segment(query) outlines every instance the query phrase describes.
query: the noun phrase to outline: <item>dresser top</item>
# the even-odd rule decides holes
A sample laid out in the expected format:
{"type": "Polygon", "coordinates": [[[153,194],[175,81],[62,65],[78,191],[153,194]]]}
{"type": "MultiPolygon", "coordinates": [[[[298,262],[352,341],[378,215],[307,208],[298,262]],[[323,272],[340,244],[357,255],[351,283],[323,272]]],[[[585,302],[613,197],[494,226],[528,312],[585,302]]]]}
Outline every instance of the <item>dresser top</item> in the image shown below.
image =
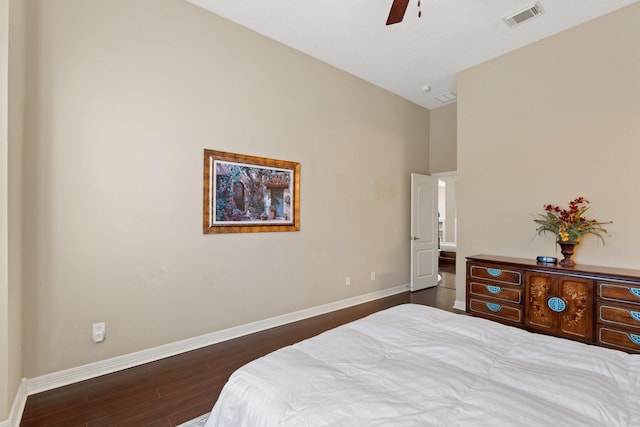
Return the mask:
{"type": "Polygon", "coordinates": [[[529,269],[534,269],[543,271],[547,271],[551,273],[565,273],[583,274],[593,276],[615,276],[637,280],[640,279],[640,270],[588,265],[580,264],[576,264],[575,267],[569,268],[563,267],[558,264],[539,263],[534,259],[527,259],[492,255],[480,254],[465,258],[470,261],[496,263],[518,267],[525,267],[529,269]]]}

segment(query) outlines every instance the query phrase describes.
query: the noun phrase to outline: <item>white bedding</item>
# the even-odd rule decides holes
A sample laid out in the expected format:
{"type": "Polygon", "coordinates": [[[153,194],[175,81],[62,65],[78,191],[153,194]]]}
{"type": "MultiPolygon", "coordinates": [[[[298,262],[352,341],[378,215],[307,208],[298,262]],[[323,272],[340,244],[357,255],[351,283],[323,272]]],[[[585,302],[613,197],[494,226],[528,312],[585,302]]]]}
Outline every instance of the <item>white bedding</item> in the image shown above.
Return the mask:
{"type": "Polygon", "coordinates": [[[406,304],[382,311],[267,355],[244,366],[233,374],[224,388],[205,427],[276,426],[399,426],[581,426],[640,426],[640,356],[532,333],[486,320],[452,313],[423,305],[406,304]]]}

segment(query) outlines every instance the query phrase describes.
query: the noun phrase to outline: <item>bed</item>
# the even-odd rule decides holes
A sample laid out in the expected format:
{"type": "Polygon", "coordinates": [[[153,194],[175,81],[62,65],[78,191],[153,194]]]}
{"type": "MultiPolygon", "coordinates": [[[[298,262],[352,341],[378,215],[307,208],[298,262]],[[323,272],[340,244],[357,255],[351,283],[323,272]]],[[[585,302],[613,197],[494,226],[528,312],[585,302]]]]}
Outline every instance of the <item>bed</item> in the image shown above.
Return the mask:
{"type": "Polygon", "coordinates": [[[276,426],[492,426],[607,426],[640,426],[640,356],[529,332],[490,321],[416,304],[404,304],[371,315],[271,353],[246,365],[234,372],[223,389],[205,427],[276,426]]]}

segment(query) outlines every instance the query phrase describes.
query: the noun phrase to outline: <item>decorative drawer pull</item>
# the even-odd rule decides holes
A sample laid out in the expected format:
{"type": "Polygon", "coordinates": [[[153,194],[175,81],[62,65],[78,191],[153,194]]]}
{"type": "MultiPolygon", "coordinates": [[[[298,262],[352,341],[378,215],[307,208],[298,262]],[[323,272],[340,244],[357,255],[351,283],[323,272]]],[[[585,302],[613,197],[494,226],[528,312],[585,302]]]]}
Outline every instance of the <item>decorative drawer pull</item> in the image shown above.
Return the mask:
{"type": "Polygon", "coordinates": [[[629,288],[629,290],[634,296],[639,297],[640,297],[640,288],[629,288]]]}
{"type": "Polygon", "coordinates": [[[636,321],[640,321],[640,312],[634,311],[629,311],[630,314],[632,318],[636,320],[636,321]]]}
{"type": "Polygon", "coordinates": [[[555,297],[551,297],[547,302],[548,307],[555,312],[559,313],[565,310],[566,308],[566,304],[561,298],[555,297]]]}
{"type": "Polygon", "coordinates": [[[502,290],[502,288],[498,286],[494,286],[491,285],[487,286],[488,291],[493,294],[497,294],[501,292],[502,290]]]}
{"type": "MultiPolygon", "coordinates": [[[[500,276],[502,274],[502,270],[493,268],[487,268],[487,271],[491,276],[496,277],[500,276]]],[[[640,294],[637,295],[640,296],[640,294]]]]}
{"type": "Polygon", "coordinates": [[[638,345],[640,345],[640,335],[632,334],[628,334],[629,339],[635,344],[638,345]]]}
{"type": "MultiPolygon", "coordinates": [[[[485,303],[488,309],[492,311],[492,312],[496,312],[500,311],[502,307],[501,306],[500,304],[490,303],[485,303]]],[[[639,337],[640,339],[640,336],[639,337]]]]}

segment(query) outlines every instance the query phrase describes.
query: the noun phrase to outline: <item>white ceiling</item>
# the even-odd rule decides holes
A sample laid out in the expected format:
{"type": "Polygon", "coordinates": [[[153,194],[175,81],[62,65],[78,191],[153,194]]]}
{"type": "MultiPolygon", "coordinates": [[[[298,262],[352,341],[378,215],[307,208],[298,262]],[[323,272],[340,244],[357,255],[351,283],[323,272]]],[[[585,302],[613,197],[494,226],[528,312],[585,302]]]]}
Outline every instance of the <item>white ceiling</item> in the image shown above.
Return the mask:
{"type": "Polygon", "coordinates": [[[421,0],[422,17],[418,18],[417,0],[410,0],[403,22],[389,26],[384,25],[393,0],[186,0],[212,12],[327,63],[422,106],[431,109],[446,105],[435,98],[449,92],[456,92],[456,73],[467,68],[521,47],[640,0],[538,0],[545,13],[512,28],[503,21],[504,17],[534,4],[535,0],[421,0]],[[430,92],[423,91],[424,85],[430,85],[430,92]]]}

